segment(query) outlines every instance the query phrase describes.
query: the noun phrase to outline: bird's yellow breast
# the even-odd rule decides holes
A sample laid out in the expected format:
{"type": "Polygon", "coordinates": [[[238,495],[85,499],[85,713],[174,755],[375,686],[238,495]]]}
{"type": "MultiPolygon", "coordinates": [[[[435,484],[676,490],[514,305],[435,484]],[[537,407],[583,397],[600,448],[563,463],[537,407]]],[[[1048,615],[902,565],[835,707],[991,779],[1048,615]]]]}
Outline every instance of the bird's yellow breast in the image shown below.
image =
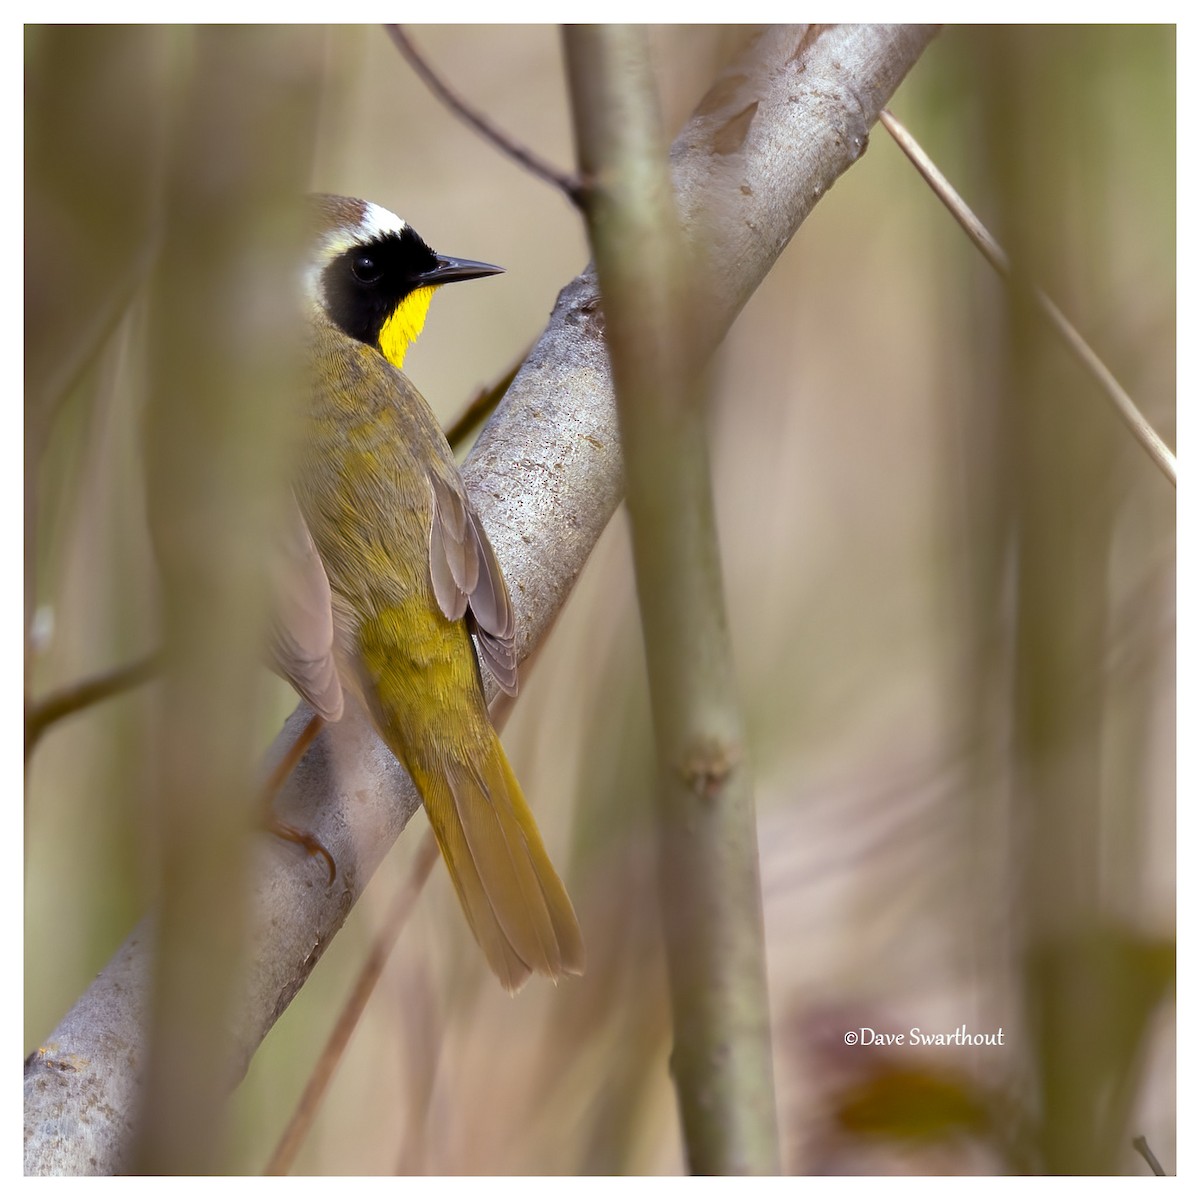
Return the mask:
{"type": "Polygon", "coordinates": [[[387,360],[398,369],[402,368],[407,349],[417,338],[423,329],[435,288],[431,287],[422,287],[408,293],[384,324],[379,336],[379,348],[387,360]]]}

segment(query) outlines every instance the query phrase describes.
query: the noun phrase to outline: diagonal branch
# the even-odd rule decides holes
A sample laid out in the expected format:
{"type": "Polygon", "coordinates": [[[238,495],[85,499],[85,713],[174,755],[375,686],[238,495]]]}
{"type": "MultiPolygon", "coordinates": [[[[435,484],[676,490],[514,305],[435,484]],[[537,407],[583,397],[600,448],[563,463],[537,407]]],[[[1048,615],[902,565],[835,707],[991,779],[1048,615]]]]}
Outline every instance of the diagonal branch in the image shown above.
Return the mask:
{"type": "MultiPolygon", "coordinates": [[[[1177,465],[1175,456],[1097,354],[1049,297],[1039,289],[1033,289],[1037,307],[1066,347],[1103,390],[1124,423],[1171,484],[1177,486],[1177,465]]],[[[970,239],[997,272],[1011,283],[1014,279],[1008,256],[910,133],[886,108],[880,115],[881,122],[970,239]]]]}
{"type": "Polygon", "coordinates": [[[433,93],[466,123],[504,154],[535,175],[563,192],[576,206],[580,205],[584,189],[581,179],[559,170],[550,163],[515,141],[496,125],[467,103],[436,73],[399,24],[389,24],[384,27],[394,43],[416,73],[433,93]]]}
{"type": "Polygon", "coordinates": [[[29,759],[40,738],[56,723],[80,712],[89,707],[149,681],[160,669],[159,655],[153,654],[116,668],[110,671],[64,687],[27,706],[25,721],[25,760],[29,759]]]}
{"type": "MultiPolygon", "coordinates": [[[[937,31],[929,25],[855,25],[835,27],[780,26],[766,29],[722,74],[672,147],[672,168],[682,223],[701,231],[711,246],[707,344],[715,346],[815,204],[865,149],[869,126],[937,31]]],[[[464,466],[467,484],[511,585],[518,626],[518,657],[526,658],[544,638],[624,492],[618,427],[594,276],[587,271],[563,290],[550,322],[464,466]]],[[[288,845],[263,837],[254,863],[249,975],[230,1029],[230,1082],[239,1077],[262,1039],[303,983],[419,802],[408,777],[364,723],[351,715],[323,732],[294,774],[279,807],[282,818],[311,831],[333,854],[340,868],[334,888],[326,887],[324,866],[288,845]]],[[[144,1063],[149,965],[145,922],[131,936],[25,1068],[25,1168],[27,1173],[113,1173],[129,1167],[127,1133],[144,1063]]],[[[279,757],[308,720],[302,708],[291,717],[271,752],[279,757]]]]}

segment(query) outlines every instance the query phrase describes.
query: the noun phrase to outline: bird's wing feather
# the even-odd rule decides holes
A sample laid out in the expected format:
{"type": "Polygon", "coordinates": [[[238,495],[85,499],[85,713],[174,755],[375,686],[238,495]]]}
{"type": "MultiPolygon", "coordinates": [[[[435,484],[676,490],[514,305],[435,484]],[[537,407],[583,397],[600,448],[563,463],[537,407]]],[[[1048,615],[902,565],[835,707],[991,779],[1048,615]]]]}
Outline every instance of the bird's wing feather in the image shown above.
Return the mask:
{"type": "Polygon", "coordinates": [[[271,613],[271,655],[277,670],[288,679],[313,709],[328,721],[337,721],[343,712],[343,695],[334,657],[334,625],[329,579],[295,498],[290,496],[282,536],[276,542],[270,565],[271,613]]]}
{"type": "Polygon", "coordinates": [[[501,569],[486,533],[457,476],[451,481],[432,471],[429,476],[433,500],[429,543],[431,579],[439,607],[449,620],[461,619],[469,606],[480,655],[504,692],[516,696],[518,682],[515,643],[515,616],[501,569]]]}

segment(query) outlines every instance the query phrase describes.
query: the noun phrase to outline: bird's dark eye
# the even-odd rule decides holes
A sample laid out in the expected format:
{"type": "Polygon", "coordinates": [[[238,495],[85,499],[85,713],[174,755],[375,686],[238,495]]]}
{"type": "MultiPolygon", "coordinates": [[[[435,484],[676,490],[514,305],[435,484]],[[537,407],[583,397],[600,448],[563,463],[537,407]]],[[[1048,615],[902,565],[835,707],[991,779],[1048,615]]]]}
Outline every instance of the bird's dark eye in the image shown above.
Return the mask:
{"type": "Polygon", "coordinates": [[[383,267],[373,256],[363,253],[354,256],[350,264],[352,272],[357,281],[365,285],[373,285],[379,282],[383,274],[383,267]]]}

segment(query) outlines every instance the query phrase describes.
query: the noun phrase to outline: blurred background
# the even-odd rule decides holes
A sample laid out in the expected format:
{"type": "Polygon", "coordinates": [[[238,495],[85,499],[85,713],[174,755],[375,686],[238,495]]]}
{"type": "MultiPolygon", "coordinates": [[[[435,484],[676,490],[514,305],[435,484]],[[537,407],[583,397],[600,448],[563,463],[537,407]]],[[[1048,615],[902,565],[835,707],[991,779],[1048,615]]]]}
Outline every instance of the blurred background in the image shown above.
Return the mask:
{"type": "MultiPolygon", "coordinates": [[[[714,464],[732,633],[756,780],[778,1101],[786,1170],[807,1173],[960,1173],[1071,1168],[1147,1173],[1129,1138],[1143,1133],[1170,1174],[1175,1164],[1175,493],[1117,421],[1099,392],[1006,291],[879,126],[865,155],[818,206],[739,319],[714,362],[714,464]],[[846,1046],[849,1030],[952,1032],[1005,1033],[1003,1046],[846,1046]]],[[[295,1170],[299,1173],[675,1173],[684,1167],[667,1064],[670,1036],[655,895],[648,704],[624,513],[617,513],[524,685],[504,742],[577,907],[588,945],[588,975],[553,988],[536,980],[513,1000],[496,987],[471,940],[444,872],[436,870],[369,1006],[295,1170]]],[[[889,104],[982,218],[1087,337],[1171,447],[1175,444],[1175,30],[1166,27],[992,29],[946,28],[889,104]]],[[[363,196],[400,212],[438,251],[506,266],[486,288],[448,289],[405,368],[444,420],[523,356],[587,254],[582,224],[565,199],[480,140],[428,94],[379,27],[324,32],[311,189],[363,196]]],[[[103,347],[48,412],[26,406],[26,700],[136,660],[156,648],[154,569],[148,548],[139,433],[146,331],[136,270],[103,347]]],[[[25,1049],[39,1045],[150,903],[145,765],[152,686],[97,705],[47,730],[25,765],[25,1049]]],[[[161,30],[75,30],[72,45],[93,73],[97,186],[65,209],[48,138],[62,62],[49,31],[26,32],[27,222],[138,229],[119,190],[124,122],[143,116],[122,92],[125,56],[169,86],[161,30]]],[[[234,1099],[226,1171],[260,1172],[413,855],[419,816],[261,1050],[234,1099]]],[[[553,26],[462,26],[410,29],[435,69],[514,138],[565,168],[574,164],[558,34],[553,26]]],[[[676,131],[751,29],[671,25],[652,29],[666,126],[676,131]]],[[[44,367],[40,287],[79,272],[77,320],[89,319],[86,272],[137,259],[137,249],[85,235],[26,268],[27,379],[44,367]]],[[[264,749],[295,702],[281,682],[260,734],[264,749]]]]}

